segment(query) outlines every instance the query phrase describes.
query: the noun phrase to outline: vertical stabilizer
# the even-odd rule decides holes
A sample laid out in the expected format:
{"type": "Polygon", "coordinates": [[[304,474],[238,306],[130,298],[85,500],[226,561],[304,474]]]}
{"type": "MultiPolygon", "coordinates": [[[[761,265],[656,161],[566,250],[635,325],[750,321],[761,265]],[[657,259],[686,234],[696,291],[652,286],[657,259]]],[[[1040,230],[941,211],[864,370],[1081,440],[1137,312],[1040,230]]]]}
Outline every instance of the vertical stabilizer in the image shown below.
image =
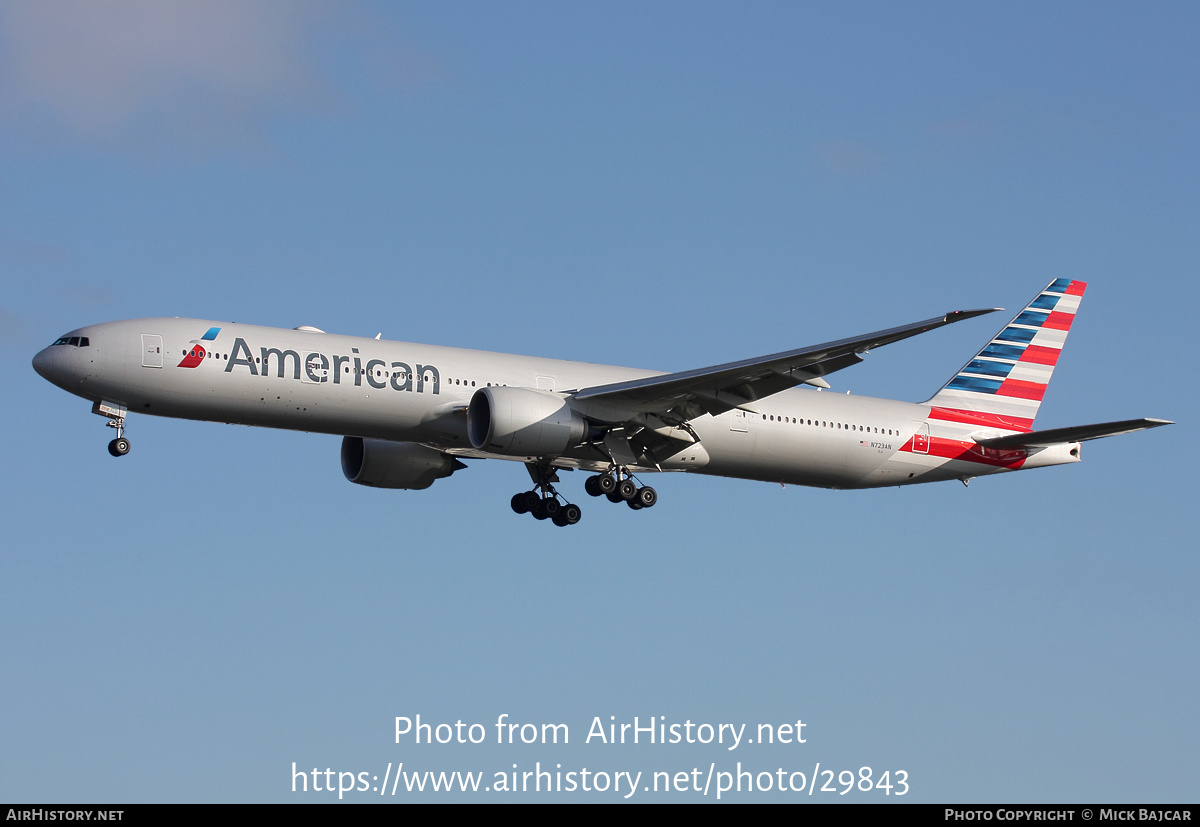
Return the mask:
{"type": "Polygon", "coordinates": [[[1086,287],[1086,282],[1058,279],[1048,286],[937,393],[927,402],[932,408],[929,418],[1018,431],[1030,431],[1086,287]]]}

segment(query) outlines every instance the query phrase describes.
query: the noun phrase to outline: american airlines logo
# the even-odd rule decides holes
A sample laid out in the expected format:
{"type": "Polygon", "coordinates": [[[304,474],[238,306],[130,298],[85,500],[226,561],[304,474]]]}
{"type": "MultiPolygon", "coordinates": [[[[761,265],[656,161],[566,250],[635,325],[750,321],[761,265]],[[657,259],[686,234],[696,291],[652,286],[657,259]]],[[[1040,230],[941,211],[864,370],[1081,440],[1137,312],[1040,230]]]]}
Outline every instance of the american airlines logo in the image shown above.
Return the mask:
{"type": "Polygon", "coordinates": [[[214,340],[220,331],[220,327],[212,327],[198,340],[191,340],[192,347],[189,351],[185,353],[183,360],[179,363],[178,367],[189,368],[197,367],[206,358],[207,353],[201,342],[214,340]]]}
{"type": "MultiPolygon", "coordinates": [[[[402,361],[387,361],[380,359],[364,359],[357,348],[351,348],[352,355],[325,354],[317,351],[304,351],[303,355],[295,350],[261,347],[257,358],[243,338],[238,337],[234,341],[223,372],[231,373],[238,368],[245,368],[250,375],[268,377],[273,373],[278,378],[290,378],[312,384],[331,382],[336,385],[352,379],[355,387],[362,387],[364,380],[371,388],[424,393],[428,385],[431,394],[438,395],[440,391],[440,372],[436,366],[420,364],[414,366],[402,361]]],[[[205,359],[205,350],[198,342],[178,366],[195,367],[205,359]]],[[[219,327],[209,331],[214,339],[219,327]]]]}

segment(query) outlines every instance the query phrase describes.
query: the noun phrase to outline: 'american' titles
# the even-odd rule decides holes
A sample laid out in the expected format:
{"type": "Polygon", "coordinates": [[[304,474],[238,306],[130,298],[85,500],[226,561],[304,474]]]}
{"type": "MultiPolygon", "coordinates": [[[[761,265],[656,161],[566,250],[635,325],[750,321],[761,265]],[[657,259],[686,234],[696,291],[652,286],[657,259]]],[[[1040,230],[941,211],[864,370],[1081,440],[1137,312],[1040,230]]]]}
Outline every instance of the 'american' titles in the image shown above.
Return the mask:
{"type": "Polygon", "coordinates": [[[277,378],[284,378],[290,362],[292,379],[300,380],[302,370],[306,381],[319,384],[332,380],[333,384],[342,384],[343,373],[353,375],[354,386],[361,386],[364,380],[372,387],[380,390],[390,387],[397,391],[425,392],[427,383],[433,395],[439,395],[440,374],[436,366],[418,364],[414,367],[403,361],[393,361],[389,364],[382,359],[370,359],[364,365],[358,348],[352,348],[352,356],[332,355],[328,357],[320,352],[305,352],[303,358],[296,350],[260,347],[261,370],[244,339],[236,337],[224,371],[230,374],[238,366],[247,368],[251,375],[268,377],[273,356],[277,378]]]}

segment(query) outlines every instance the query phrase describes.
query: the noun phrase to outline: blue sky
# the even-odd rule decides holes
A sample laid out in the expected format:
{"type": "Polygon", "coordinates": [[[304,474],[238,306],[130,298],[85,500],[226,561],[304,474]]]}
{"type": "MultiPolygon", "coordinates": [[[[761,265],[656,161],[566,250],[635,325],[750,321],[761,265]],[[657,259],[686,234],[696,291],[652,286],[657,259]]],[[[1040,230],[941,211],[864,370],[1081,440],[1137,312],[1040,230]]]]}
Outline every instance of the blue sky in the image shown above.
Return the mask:
{"type": "MultiPolygon", "coordinates": [[[[0,579],[0,799],[47,801],[326,801],[328,793],[292,794],[291,766],[382,774],[389,761],[417,770],[501,771],[550,764],[607,771],[859,768],[908,772],[910,801],[1194,801],[1198,674],[1195,448],[1186,436],[1197,393],[1186,353],[1197,303],[1199,20],[1193,4],[735,4],[86,3],[13,1],[0,6],[0,347],[12,431],[3,480],[4,574],[0,579]],[[833,492],[676,475],[655,480],[660,505],[639,513],[593,505],[570,531],[512,515],[507,499],[528,482],[519,464],[482,461],[423,492],[378,492],[342,479],[336,438],[135,416],[128,458],[107,456],[105,420],[31,371],[31,355],[70,328],[112,319],[175,315],[277,325],[677,371],[834,339],[975,306],[1018,307],[1058,276],[1091,284],[1037,422],[1043,428],[1155,415],[1180,425],[1085,445],[1083,464],[977,481],[868,492],[833,492]],[[592,719],[665,716],[668,723],[807,723],[805,745],[585,745],[592,719]],[[512,721],[569,724],[568,746],[394,744],[394,717],[491,725],[506,712],[512,721]]],[[[834,390],[916,401],[929,397],[1002,324],[991,316],[890,346],[835,377],[834,390]]],[[[698,793],[638,794],[634,799],[700,801],[698,793]]],[[[621,800],[612,791],[534,800],[621,800]]],[[[733,801],[794,800],[795,794],[752,793],[733,801]]],[[[562,486],[581,502],[582,477],[562,486]]]]}

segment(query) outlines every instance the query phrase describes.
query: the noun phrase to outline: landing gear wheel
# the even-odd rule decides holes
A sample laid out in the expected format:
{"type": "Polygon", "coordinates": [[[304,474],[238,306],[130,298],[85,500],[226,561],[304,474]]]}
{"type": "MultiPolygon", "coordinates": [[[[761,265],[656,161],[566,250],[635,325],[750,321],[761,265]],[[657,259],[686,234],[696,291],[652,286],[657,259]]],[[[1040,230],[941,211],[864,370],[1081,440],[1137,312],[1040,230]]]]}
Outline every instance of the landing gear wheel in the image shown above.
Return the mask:
{"type": "Polygon", "coordinates": [[[539,500],[536,506],[530,509],[530,513],[538,520],[545,520],[550,516],[546,511],[545,504],[547,500],[539,500]]]}
{"type": "Polygon", "coordinates": [[[626,501],[628,506],[633,510],[640,510],[646,507],[636,498],[626,501]]]}
{"type": "Polygon", "coordinates": [[[588,495],[595,497],[601,496],[604,493],[600,486],[600,481],[603,475],[594,475],[588,477],[585,481],[585,490],[588,495]]]}
{"type": "Polygon", "coordinates": [[[129,440],[123,437],[119,437],[108,443],[108,450],[111,455],[115,457],[123,456],[130,452],[131,445],[129,440]]]}
{"type": "Polygon", "coordinates": [[[657,500],[657,493],[652,487],[646,486],[638,490],[634,501],[638,502],[642,507],[649,508],[656,504],[657,500]]]}
{"type": "Polygon", "coordinates": [[[562,510],[562,505],[558,500],[553,497],[549,497],[542,500],[541,510],[548,518],[555,518],[562,510]]]}
{"type": "Polygon", "coordinates": [[[567,504],[552,518],[553,522],[559,527],[563,527],[577,523],[581,517],[581,509],[577,506],[573,504],[567,504]]]}
{"type": "Polygon", "coordinates": [[[623,501],[623,499],[619,493],[615,490],[604,495],[611,503],[619,503],[623,501]]]}
{"type": "Polygon", "coordinates": [[[524,507],[523,513],[531,513],[541,502],[541,498],[536,491],[525,491],[519,495],[522,499],[522,503],[524,507]]]}
{"type": "Polygon", "coordinates": [[[512,496],[510,503],[512,510],[518,514],[528,513],[529,508],[525,500],[526,492],[520,492],[512,496]]]}
{"type": "Polygon", "coordinates": [[[618,486],[617,480],[611,473],[600,475],[597,484],[601,493],[608,495],[616,491],[618,486]]]}
{"type": "Polygon", "coordinates": [[[622,500],[631,501],[637,496],[637,485],[630,479],[624,479],[618,485],[617,492],[622,500]]]}

